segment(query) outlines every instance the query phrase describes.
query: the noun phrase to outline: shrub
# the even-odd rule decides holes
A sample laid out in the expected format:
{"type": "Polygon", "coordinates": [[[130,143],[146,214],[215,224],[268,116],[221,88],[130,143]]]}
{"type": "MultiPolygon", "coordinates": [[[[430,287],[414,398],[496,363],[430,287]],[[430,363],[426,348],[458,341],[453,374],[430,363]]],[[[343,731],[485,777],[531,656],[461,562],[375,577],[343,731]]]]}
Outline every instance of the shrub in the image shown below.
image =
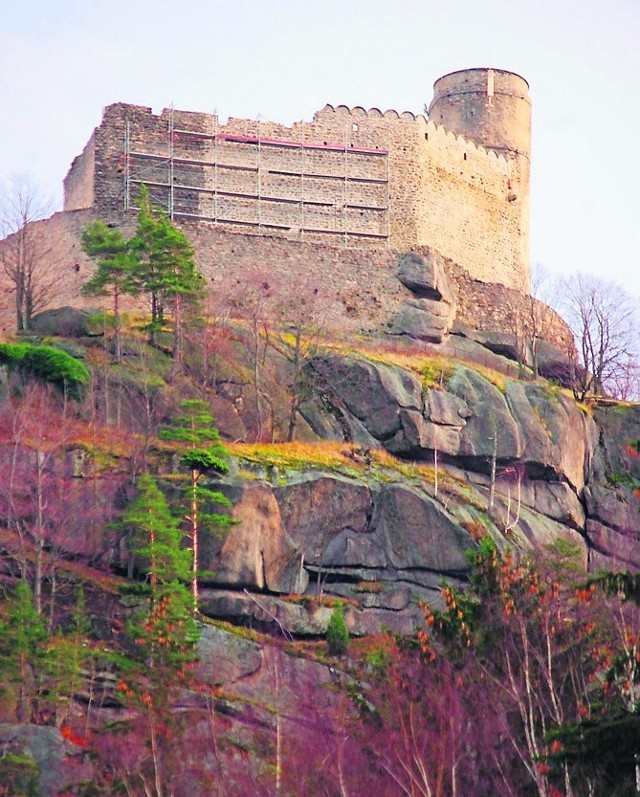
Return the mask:
{"type": "Polygon", "coordinates": [[[344,607],[339,601],[334,608],[327,627],[326,637],[329,651],[331,655],[342,655],[346,653],[348,647],[349,637],[349,632],[344,619],[344,607]]]}
{"type": "Polygon", "coordinates": [[[70,398],[77,400],[81,399],[84,388],[89,383],[89,373],[85,365],[77,359],[63,351],[47,346],[39,346],[28,344],[22,344],[0,343],[0,365],[4,364],[11,370],[22,372],[23,376],[35,378],[54,385],[70,398]]]}

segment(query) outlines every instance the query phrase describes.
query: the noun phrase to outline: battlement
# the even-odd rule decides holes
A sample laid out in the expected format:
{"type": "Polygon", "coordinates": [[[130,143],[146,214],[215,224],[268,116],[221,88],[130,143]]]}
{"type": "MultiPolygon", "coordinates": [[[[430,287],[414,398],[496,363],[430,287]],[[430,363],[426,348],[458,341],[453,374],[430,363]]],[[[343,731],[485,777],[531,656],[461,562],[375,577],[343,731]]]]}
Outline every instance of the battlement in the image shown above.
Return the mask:
{"type": "Polygon", "coordinates": [[[155,115],[150,107],[117,103],[104,108],[103,117],[84,150],[74,161],[65,181],[65,210],[91,207],[106,215],[134,208],[137,191],[144,182],[153,197],[177,221],[196,221],[230,231],[270,235],[356,249],[405,249],[426,244],[464,266],[474,278],[526,289],[529,284],[528,242],[529,178],[527,111],[530,107],[524,78],[499,70],[479,69],[449,74],[437,80],[429,117],[411,112],[328,104],[314,114],[312,121],[284,125],[260,119],[231,118],[221,125],[218,115],[167,108],[155,115]]]}

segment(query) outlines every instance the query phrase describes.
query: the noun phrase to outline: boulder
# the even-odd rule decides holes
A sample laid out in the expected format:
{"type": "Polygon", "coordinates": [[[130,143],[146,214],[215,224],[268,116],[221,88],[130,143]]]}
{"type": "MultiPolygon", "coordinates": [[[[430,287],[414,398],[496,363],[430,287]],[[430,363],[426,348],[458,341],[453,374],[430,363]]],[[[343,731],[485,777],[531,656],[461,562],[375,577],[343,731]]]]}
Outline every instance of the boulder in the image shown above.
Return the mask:
{"type": "Polygon", "coordinates": [[[640,529],[640,499],[633,491],[629,485],[616,488],[596,483],[586,485],[584,492],[585,503],[589,517],[604,525],[622,532],[640,529]]]}
{"type": "Polygon", "coordinates": [[[637,523],[630,529],[614,529],[603,524],[596,520],[587,519],[587,535],[590,545],[599,553],[605,557],[609,563],[605,565],[608,569],[629,569],[635,571],[640,570],[640,530],[637,523]]]}
{"type": "MultiPolygon", "coordinates": [[[[199,649],[201,656],[199,665],[205,683],[222,686],[216,698],[216,725],[226,727],[230,737],[234,739],[233,750],[243,740],[256,743],[255,727],[272,728],[277,716],[300,716],[301,696],[318,710],[333,713],[332,708],[339,699],[340,690],[329,688],[340,676],[333,668],[302,656],[291,655],[280,645],[259,644],[244,638],[245,633],[242,629],[232,632],[207,626],[203,630],[204,645],[199,649]],[[235,660],[236,654],[241,657],[240,668],[235,660]]],[[[189,705],[207,708],[206,721],[210,722],[208,713],[211,708],[209,695],[191,691],[182,698],[189,705]]],[[[196,741],[212,731],[207,725],[200,728],[191,725],[196,741]]],[[[189,714],[189,722],[197,722],[197,715],[189,714]]],[[[273,622],[275,633],[281,636],[281,629],[273,622]]],[[[249,596],[242,595],[249,606],[252,602],[249,596]]],[[[331,610],[323,606],[323,612],[331,614],[331,610]]],[[[247,614],[246,622],[252,620],[247,614]]]]}
{"type": "Polygon", "coordinates": [[[372,525],[391,566],[395,568],[417,568],[445,573],[466,571],[468,567],[464,554],[466,550],[475,547],[475,543],[468,533],[463,530],[440,505],[423,493],[398,484],[382,488],[375,500],[372,525]]]}
{"type": "Polygon", "coordinates": [[[590,482],[598,482],[602,484],[615,485],[629,483],[629,478],[640,481],[640,458],[629,455],[628,446],[634,441],[640,439],[640,404],[632,405],[606,406],[596,406],[594,410],[594,419],[599,431],[598,445],[590,467],[590,482]]]}
{"type": "MultiPolygon", "coordinates": [[[[258,644],[239,635],[234,635],[214,626],[206,624],[200,624],[200,636],[197,643],[198,669],[199,675],[207,684],[223,684],[230,685],[244,678],[250,677],[258,671],[262,664],[261,648],[258,644]]],[[[203,603],[207,605],[209,598],[209,591],[203,590],[203,603]]]]}
{"type": "Polygon", "coordinates": [[[103,312],[96,309],[77,308],[68,306],[44,311],[34,316],[31,325],[32,331],[38,335],[46,337],[62,337],[79,338],[103,334],[102,327],[98,328],[95,323],[95,318],[103,312]]]}
{"type": "Polygon", "coordinates": [[[574,368],[572,367],[570,359],[566,349],[562,349],[544,340],[537,341],[537,350],[536,354],[538,363],[538,371],[539,375],[547,379],[554,380],[560,384],[568,386],[572,385],[574,368]]]}
{"type": "Polygon", "coordinates": [[[399,409],[407,408],[422,411],[422,386],[418,378],[409,372],[395,366],[336,355],[327,355],[314,359],[312,366],[321,387],[339,407],[344,407],[362,423],[369,434],[378,440],[384,440],[392,437],[400,430],[399,409]]]}
{"type": "Polygon", "coordinates": [[[281,522],[288,537],[303,555],[305,563],[318,563],[326,560],[327,552],[336,537],[349,533],[357,536],[366,533],[371,509],[371,497],[368,489],[360,482],[342,477],[310,472],[300,479],[274,488],[273,492],[278,505],[281,522]]]}
{"type": "MultiPolygon", "coordinates": [[[[37,782],[36,790],[25,788],[24,794],[33,794],[39,797],[54,797],[63,793],[76,793],[74,788],[85,782],[91,782],[93,774],[93,766],[83,747],[65,740],[57,728],[46,726],[0,724],[0,744],[4,757],[9,752],[26,757],[34,762],[33,775],[37,782]]],[[[11,787],[19,785],[15,782],[6,784],[10,790],[7,794],[13,794],[11,787]]],[[[36,784],[24,783],[28,788],[36,784]]]]}
{"type": "Polygon", "coordinates": [[[436,351],[446,357],[452,357],[464,360],[468,362],[474,362],[510,377],[518,378],[520,369],[516,363],[502,355],[494,353],[469,337],[476,333],[472,330],[461,330],[459,324],[454,324],[452,332],[441,344],[436,347],[436,351]]]}
{"type": "Polygon", "coordinates": [[[450,331],[454,317],[454,310],[452,305],[446,302],[423,298],[417,298],[404,301],[391,321],[389,327],[390,334],[406,335],[421,340],[437,343],[441,343],[450,331]]]}
{"type": "Polygon", "coordinates": [[[506,357],[511,360],[517,361],[519,356],[519,351],[520,347],[516,338],[515,334],[509,333],[485,330],[478,330],[473,332],[473,340],[492,352],[506,357]]]}
{"type": "Polygon", "coordinates": [[[434,252],[430,252],[422,258],[414,253],[410,252],[401,257],[398,266],[397,277],[408,289],[418,297],[432,299],[438,301],[443,300],[450,305],[454,305],[456,298],[455,290],[445,270],[444,260],[434,252]]]}
{"type": "Polygon", "coordinates": [[[202,569],[213,571],[216,583],[283,592],[302,592],[306,587],[306,573],[301,567],[300,550],[284,529],[277,500],[268,485],[253,483],[242,487],[239,496],[234,498],[233,517],[239,523],[230,527],[221,546],[209,560],[201,562],[202,569]]]}
{"type": "Polygon", "coordinates": [[[595,446],[597,432],[591,418],[580,410],[574,401],[559,392],[551,393],[536,384],[507,381],[506,386],[506,397],[509,408],[519,427],[523,448],[520,459],[528,466],[529,475],[543,475],[551,473],[566,479],[578,493],[584,488],[587,463],[595,446]]]}
{"type": "Polygon", "coordinates": [[[472,369],[459,365],[447,385],[447,392],[455,396],[465,404],[470,414],[460,432],[457,450],[446,450],[445,453],[459,456],[474,463],[476,467],[486,470],[495,453],[497,461],[509,461],[518,459],[523,450],[523,443],[518,425],[511,414],[505,397],[501,391],[484,377],[472,369]]]}

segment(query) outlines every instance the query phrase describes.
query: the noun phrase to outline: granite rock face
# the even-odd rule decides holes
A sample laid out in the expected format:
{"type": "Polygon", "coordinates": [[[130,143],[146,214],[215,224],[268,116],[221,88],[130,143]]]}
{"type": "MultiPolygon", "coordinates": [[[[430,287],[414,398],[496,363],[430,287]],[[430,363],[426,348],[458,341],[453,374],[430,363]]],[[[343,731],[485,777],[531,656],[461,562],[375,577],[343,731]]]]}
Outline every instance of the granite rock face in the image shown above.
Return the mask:
{"type": "Polygon", "coordinates": [[[566,392],[540,384],[491,375],[460,364],[447,371],[436,388],[422,379],[420,373],[358,357],[330,354],[316,358],[310,370],[316,386],[315,397],[301,408],[310,425],[325,438],[357,445],[369,469],[350,475],[313,469],[303,472],[282,472],[235,486],[234,513],[240,521],[202,566],[215,573],[210,586],[224,589],[212,592],[206,604],[212,614],[243,622],[282,625],[296,635],[323,635],[330,614],[308,600],[325,594],[347,600],[347,619],[353,634],[367,633],[383,625],[402,634],[420,620],[419,599],[438,606],[441,578],[463,584],[467,570],[466,552],[488,533],[500,548],[538,549],[561,538],[573,544],[583,566],[640,567],[640,500],[633,493],[631,478],[640,478],[640,460],[630,457],[624,440],[640,438],[640,409],[598,408],[594,415],[577,405],[566,392]],[[384,449],[420,469],[413,475],[371,464],[374,449],[384,449]],[[290,602],[289,593],[304,593],[306,600],[290,602]]]}
{"type": "Polygon", "coordinates": [[[342,422],[335,428],[350,429],[355,419],[376,445],[387,448],[392,453],[421,460],[432,459],[434,449],[473,471],[486,472],[493,457],[502,466],[518,464],[530,476],[550,478],[569,484],[574,491],[580,492],[585,485],[586,467],[596,444],[597,432],[593,419],[583,412],[574,401],[560,391],[552,391],[537,384],[520,382],[505,378],[495,384],[476,370],[459,364],[441,388],[424,388],[417,375],[396,367],[333,355],[319,359],[315,367],[322,380],[322,389],[342,422]]]}
{"type": "Polygon", "coordinates": [[[412,252],[405,254],[398,263],[397,277],[415,296],[455,304],[455,290],[446,272],[444,261],[436,252],[430,252],[421,256],[412,252]]]}
{"type": "Polygon", "coordinates": [[[413,293],[415,298],[404,300],[389,325],[389,330],[392,334],[409,336],[421,340],[441,343],[451,331],[456,313],[456,295],[454,287],[446,273],[444,263],[435,252],[421,257],[414,253],[408,253],[401,258],[398,267],[397,276],[401,283],[413,293]]]}
{"type": "Polygon", "coordinates": [[[90,782],[93,774],[93,767],[90,758],[82,748],[64,739],[57,728],[47,726],[31,725],[0,724],[0,742],[3,752],[3,756],[10,752],[24,757],[25,761],[33,762],[33,781],[29,783],[4,783],[9,789],[8,794],[35,794],[39,797],[54,797],[63,793],[76,793],[75,789],[82,783],[90,782]]]}
{"type": "Polygon", "coordinates": [[[590,545],[594,565],[614,569],[625,569],[640,570],[640,497],[636,491],[636,486],[640,481],[640,459],[630,452],[629,445],[640,438],[640,406],[609,406],[597,407],[594,416],[598,431],[598,442],[589,469],[589,478],[584,493],[587,514],[586,533],[590,545]]]}

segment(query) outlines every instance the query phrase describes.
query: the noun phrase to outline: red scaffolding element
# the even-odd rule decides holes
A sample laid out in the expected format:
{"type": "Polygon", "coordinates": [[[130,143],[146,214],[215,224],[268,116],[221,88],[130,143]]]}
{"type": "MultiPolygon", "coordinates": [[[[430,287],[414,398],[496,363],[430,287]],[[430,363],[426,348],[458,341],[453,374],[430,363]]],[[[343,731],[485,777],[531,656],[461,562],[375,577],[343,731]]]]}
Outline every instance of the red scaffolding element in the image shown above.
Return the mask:
{"type": "Polygon", "coordinates": [[[223,133],[211,134],[206,134],[182,130],[174,130],[175,134],[205,138],[215,138],[222,140],[241,143],[258,144],[266,146],[277,146],[295,149],[316,149],[343,152],[347,151],[356,153],[374,155],[388,155],[388,150],[384,149],[347,146],[339,144],[329,143],[293,141],[287,140],[264,138],[259,138],[255,136],[247,136],[223,133]]]}

